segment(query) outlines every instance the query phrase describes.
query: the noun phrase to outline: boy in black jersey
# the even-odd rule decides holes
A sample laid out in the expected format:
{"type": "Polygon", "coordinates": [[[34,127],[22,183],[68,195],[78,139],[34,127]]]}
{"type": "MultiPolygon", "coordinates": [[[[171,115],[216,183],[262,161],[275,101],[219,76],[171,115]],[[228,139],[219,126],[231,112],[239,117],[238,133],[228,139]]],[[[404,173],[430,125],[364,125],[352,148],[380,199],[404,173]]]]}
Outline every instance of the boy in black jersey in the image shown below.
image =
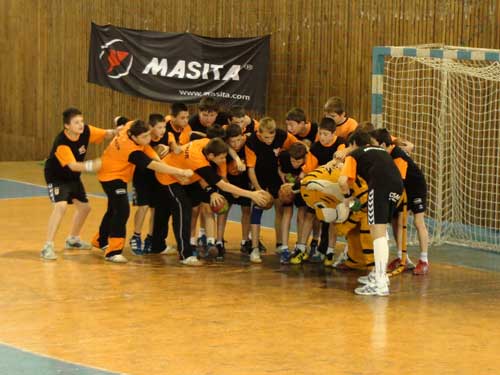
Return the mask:
{"type": "MultiPolygon", "coordinates": [[[[371,134],[378,144],[387,150],[400,170],[403,180],[408,199],[408,209],[413,212],[414,218],[414,224],[418,235],[421,252],[419,262],[412,272],[416,275],[421,275],[429,272],[428,253],[428,232],[425,224],[424,215],[426,207],[427,187],[425,177],[420,169],[407,153],[400,147],[394,144],[391,135],[387,129],[376,129],[371,134]]],[[[401,263],[402,255],[402,250],[398,248],[398,257],[389,264],[388,271],[390,272],[397,268],[401,263]]]]}
{"type": "Polygon", "coordinates": [[[168,146],[175,152],[180,152],[180,145],[188,143],[190,138],[188,122],[189,120],[189,114],[187,106],[183,103],[174,103],[171,107],[170,114],[165,117],[166,123],[166,133],[172,134],[174,143],[170,143],[168,146]]]}
{"type": "Polygon", "coordinates": [[[288,131],[296,137],[300,141],[301,141],[309,147],[318,140],[318,124],[314,122],[310,122],[306,120],[306,116],[304,111],[300,108],[293,108],[287,113],[286,118],[286,123],[288,131]]]}
{"type": "Polygon", "coordinates": [[[75,204],[76,209],[70,234],[65,243],[65,249],[92,249],[91,244],[81,240],[79,235],[84,222],[90,211],[86,193],[80,177],[80,172],[93,172],[98,170],[101,164],[100,159],[84,162],[89,143],[99,143],[106,139],[110,139],[115,135],[115,131],[97,128],[84,123],[82,112],[75,108],[68,108],[63,113],[63,120],[64,130],[56,136],[50,154],[45,163],[44,173],[48,188],[49,198],[55,206],[49,219],[48,226],[47,240],[41,252],[41,258],[54,261],[57,257],[54,250],[54,240],[57,230],[66,210],[68,204],[75,204]]]}
{"type": "MultiPolygon", "coordinates": [[[[246,162],[250,181],[254,189],[259,190],[266,190],[274,197],[275,217],[275,226],[276,244],[278,248],[281,244],[281,229],[282,209],[281,204],[278,198],[278,192],[282,183],[281,179],[278,172],[278,156],[280,151],[289,149],[291,145],[298,141],[293,135],[281,129],[276,128],[276,123],[271,117],[265,117],[260,122],[259,129],[248,138],[245,149],[246,162]]],[[[260,227],[262,212],[262,208],[253,205],[251,219],[252,249],[250,256],[250,262],[261,263],[259,247],[260,227]]]]}
{"type": "Polygon", "coordinates": [[[361,277],[357,280],[365,285],[355,289],[355,294],[385,296],[389,295],[389,283],[386,273],[389,251],[388,241],[386,237],[387,224],[391,221],[403,192],[403,183],[399,172],[392,159],[383,148],[370,145],[371,138],[368,133],[357,131],[349,137],[349,143],[354,149],[346,158],[338,183],[342,193],[346,194],[350,193],[349,184],[356,180],[357,176],[363,177],[368,186],[368,222],[373,240],[375,264],[375,269],[367,276],[361,277]]]}
{"type": "Polygon", "coordinates": [[[258,121],[250,117],[242,106],[234,106],[230,108],[228,119],[228,124],[235,124],[239,126],[242,130],[243,135],[249,136],[258,129],[259,123],[258,121]]]}
{"type": "MultiPolygon", "coordinates": [[[[129,241],[132,250],[136,255],[140,255],[151,252],[152,242],[152,235],[154,219],[154,211],[155,187],[157,182],[153,171],[149,169],[135,168],[133,178],[133,205],[137,207],[134,217],[134,231],[129,241]],[[143,245],[141,234],[146,215],[149,209],[150,213],[149,229],[143,245]]],[[[164,115],[155,113],[149,115],[149,120],[151,140],[150,145],[158,154],[161,159],[168,153],[169,135],[172,140],[174,135],[166,132],[166,124],[164,115]]]]}

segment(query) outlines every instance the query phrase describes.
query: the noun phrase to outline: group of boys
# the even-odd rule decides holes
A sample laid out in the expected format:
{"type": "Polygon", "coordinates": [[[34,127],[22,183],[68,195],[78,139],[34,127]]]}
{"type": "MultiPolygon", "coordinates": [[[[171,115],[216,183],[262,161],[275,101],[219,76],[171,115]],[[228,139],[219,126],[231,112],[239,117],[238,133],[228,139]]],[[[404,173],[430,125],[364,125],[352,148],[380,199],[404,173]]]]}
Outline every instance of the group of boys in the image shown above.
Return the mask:
{"type": "MultiPolygon", "coordinates": [[[[349,195],[349,182],[359,174],[366,180],[370,190],[373,211],[369,215],[374,247],[376,271],[360,281],[366,286],[356,289],[359,294],[387,295],[389,286],[386,277],[388,251],[385,224],[392,219],[403,188],[403,177],[407,192],[414,191],[411,184],[418,184],[417,192],[410,196],[410,206],[421,227],[425,208],[425,179],[406,152],[393,144],[390,134],[379,129],[370,133],[346,114],[343,101],[337,97],[329,98],[324,107],[324,115],[319,124],[309,121],[301,108],[293,108],[286,115],[286,130],[279,128],[271,117],[265,117],[258,121],[250,117],[242,107],[234,106],[226,113],[221,112],[218,103],[211,97],[203,97],[198,106],[198,113],[190,117],[187,106],[181,102],[173,104],[169,115],[151,114],[149,118],[151,144],[161,161],[170,166],[193,170],[195,174],[187,181],[179,182],[169,175],[142,168],[136,168],[133,177],[133,202],[137,207],[134,217],[134,232],[129,241],[132,251],[138,255],[154,253],[167,254],[175,251],[167,245],[168,222],[172,216],[179,257],[184,264],[201,265],[200,258],[212,258],[222,262],[225,256],[224,235],[229,208],[233,205],[241,206],[241,251],[254,263],[262,262],[261,253],[267,250],[260,240],[260,227],[263,210],[274,206],[276,246],[282,264],[299,264],[306,260],[323,261],[326,266],[333,266],[336,240],[334,223],[319,222],[298,194],[285,202],[281,193],[284,187],[296,189],[302,177],[319,166],[336,161],[343,167],[341,185],[345,193],[349,195]],[[289,231],[294,206],[297,207],[297,245],[289,250],[289,231]],[[142,229],[148,210],[150,214],[148,235],[142,240],[142,229]]],[[[80,239],[79,234],[89,210],[85,191],[80,179],[80,172],[92,172],[100,169],[100,159],[84,161],[88,144],[112,138],[129,121],[124,117],[115,118],[116,129],[104,130],[84,124],[81,112],[69,108],[63,115],[64,129],[57,137],[45,167],[45,173],[51,199],[55,204],[49,223],[48,238],[41,255],[43,259],[56,259],[53,240],[67,205],[74,203],[77,209],[70,235],[66,241],[66,248],[90,249],[93,245],[80,239]]],[[[426,239],[422,233],[421,249],[425,255],[418,264],[420,274],[428,271],[426,239]]],[[[402,257],[400,253],[388,268],[397,267],[402,257]]]]}

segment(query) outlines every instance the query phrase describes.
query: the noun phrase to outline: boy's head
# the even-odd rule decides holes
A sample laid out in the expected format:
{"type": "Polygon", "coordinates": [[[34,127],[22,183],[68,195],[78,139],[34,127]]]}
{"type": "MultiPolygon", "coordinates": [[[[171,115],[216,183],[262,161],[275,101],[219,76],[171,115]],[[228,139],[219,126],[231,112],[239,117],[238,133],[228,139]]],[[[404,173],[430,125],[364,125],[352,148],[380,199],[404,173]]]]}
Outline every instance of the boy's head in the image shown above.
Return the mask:
{"type": "Polygon", "coordinates": [[[236,151],[238,151],[243,147],[244,143],[244,138],[242,133],[242,129],[239,125],[235,124],[231,124],[227,127],[226,132],[226,141],[230,147],[236,151]]]}
{"type": "Polygon", "coordinates": [[[335,121],[331,118],[329,117],[325,117],[320,120],[318,135],[320,143],[324,146],[326,146],[330,145],[333,141],[335,137],[336,125],[335,121]]]}
{"type": "Polygon", "coordinates": [[[183,103],[176,103],[172,104],[170,113],[172,117],[172,121],[176,127],[184,128],[188,124],[189,118],[189,114],[187,106],[183,103]]]}
{"type": "Polygon", "coordinates": [[[325,117],[330,117],[338,124],[342,123],[345,119],[345,108],[343,100],[339,97],[330,97],[327,101],[324,106],[324,113],[325,117]]]}
{"type": "Polygon", "coordinates": [[[128,134],[131,139],[136,143],[140,145],[146,145],[150,143],[151,139],[151,126],[143,121],[141,120],[135,120],[132,124],[128,130],[128,134]]]}
{"type": "Polygon", "coordinates": [[[225,129],[219,124],[213,124],[213,125],[207,128],[207,133],[206,131],[207,137],[207,138],[211,139],[216,138],[225,138],[225,129]]]}
{"type": "Polygon", "coordinates": [[[369,133],[373,132],[375,130],[375,126],[372,123],[368,121],[364,121],[360,123],[356,129],[356,130],[360,130],[369,133]]]}
{"type": "Polygon", "coordinates": [[[84,130],[84,124],[82,112],[76,108],[67,108],[63,113],[63,125],[65,129],[73,133],[78,134],[82,134],[84,130]]]}
{"type": "Polygon", "coordinates": [[[148,122],[151,127],[151,136],[155,138],[156,139],[163,137],[165,133],[166,129],[166,123],[164,115],[158,113],[154,113],[149,115],[149,120],[148,122]]]}
{"type": "Polygon", "coordinates": [[[365,146],[367,145],[371,145],[371,137],[369,133],[358,130],[356,130],[350,135],[348,140],[348,144],[354,148],[352,149],[356,149],[359,147],[365,146]]]}
{"type": "Polygon", "coordinates": [[[261,119],[260,124],[258,129],[258,133],[260,138],[265,144],[270,145],[272,144],[275,138],[276,134],[276,125],[275,120],[269,117],[265,117],[261,119]]]}
{"type": "Polygon", "coordinates": [[[220,165],[226,162],[226,158],[228,150],[228,145],[220,138],[212,138],[203,149],[204,154],[208,160],[215,163],[215,164],[220,165]]]}
{"type": "Polygon", "coordinates": [[[203,126],[208,127],[215,123],[219,110],[219,106],[216,100],[212,97],[204,96],[206,97],[202,97],[198,106],[199,116],[199,121],[203,126]]]}
{"type": "Polygon", "coordinates": [[[386,148],[392,145],[393,144],[392,139],[392,138],[389,131],[385,128],[380,128],[382,129],[377,129],[368,134],[370,134],[375,144],[386,148]]]}
{"type": "Polygon", "coordinates": [[[118,116],[114,118],[114,123],[116,127],[120,127],[124,125],[128,122],[129,122],[129,119],[123,116],[118,116]]]}
{"type": "Polygon", "coordinates": [[[286,116],[286,120],[287,130],[294,135],[301,134],[305,129],[306,116],[304,111],[300,108],[293,108],[288,112],[286,116]]]}
{"type": "Polygon", "coordinates": [[[240,106],[232,106],[229,112],[229,117],[228,115],[229,123],[231,124],[235,124],[239,126],[243,129],[245,129],[249,122],[250,122],[244,107],[240,106]]]}
{"type": "Polygon", "coordinates": [[[307,151],[306,145],[301,142],[297,142],[293,144],[292,144],[288,151],[290,156],[290,160],[293,168],[296,169],[300,168],[305,162],[305,158],[307,151]]]}

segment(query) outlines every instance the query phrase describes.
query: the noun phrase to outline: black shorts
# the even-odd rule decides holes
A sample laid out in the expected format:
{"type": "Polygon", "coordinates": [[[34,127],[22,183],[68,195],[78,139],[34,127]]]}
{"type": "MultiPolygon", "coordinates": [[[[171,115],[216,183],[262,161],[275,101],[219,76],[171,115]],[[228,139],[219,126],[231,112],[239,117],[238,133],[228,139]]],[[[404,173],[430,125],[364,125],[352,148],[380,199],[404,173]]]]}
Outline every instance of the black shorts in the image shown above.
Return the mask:
{"type": "MultiPolygon", "coordinates": [[[[368,225],[379,224],[385,224],[390,223],[397,210],[398,203],[402,195],[402,191],[390,191],[389,189],[379,188],[380,187],[374,188],[369,188],[367,205],[368,209],[368,225]]],[[[398,188],[393,190],[399,190],[398,188]]]]}
{"type": "Polygon", "coordinates": [[[132,201],[134,206],[147,206],[154,207],[155,194],[157,181],[152,171],[140,171],[140,173],[136,170],[133,180],[132,187],[132,201]]]}
{"type": "MultiPolygon", "coordinates": [[[[301,194],[299,193],[294,195],[296,196],[295,197],[293,202],[289,204],[283,204],[284,207],[291,206],[293,205],[298,208],[307,206],[307,205],[303,199],[301,194]]],[[[314,213],[314,210],[313,211],[314,213]]]]}
{"type": "Polygon", "coordinates": [[[192,207],[196,207],[202,203],[206,203],[209,204],[210,202],[210,195],[202,189],[201,185],[197,182],[196,182],[189,185],[184,185],[184,189],[187,195],[190,199],[191,201],[192,207]]]}
{"type": "Polygon", "coordinates": [[[417,194],[410,196],[408,196],[408,208],[409,212],[411,210],[414,214],[421,213],[425,212],[426,208],[426,194],[425,192],[422,194],[417,194]]]}
{"type": "Polygon", "coordinates": [[[87,195],[81,180],[75,180],[77,181],[62,182],[58,182],[48,183],[47,187],[48,191],[49,199],[54,203],[65,201],[69,204],[73,204],[72,200],[75,199],[86,204],[88,201],[87,195]]]}
{"type": "MultiPolygon", "coordinates": [[[[250,183],[248,177],[242,175],[234,176],[228,175],[228,182],[242,189],[247,190],[251,190],[250,183]]],[[[227,200],[230,205],[237,205],[245,207],[251,206],[252,201],[248,198],[240,196],[236,198],[230,193],[222,192],[222,194],[227,200]]]]}
{"type": "Polygon", "coordinates": [[[244,197],[238,196],[237,198],[232,195],[231,193],[223,192],[222,193],[222,194],[226,199],[230,205],[238,205],[244,207],[250,207],[252,202],[251,199],[244,197]]]}

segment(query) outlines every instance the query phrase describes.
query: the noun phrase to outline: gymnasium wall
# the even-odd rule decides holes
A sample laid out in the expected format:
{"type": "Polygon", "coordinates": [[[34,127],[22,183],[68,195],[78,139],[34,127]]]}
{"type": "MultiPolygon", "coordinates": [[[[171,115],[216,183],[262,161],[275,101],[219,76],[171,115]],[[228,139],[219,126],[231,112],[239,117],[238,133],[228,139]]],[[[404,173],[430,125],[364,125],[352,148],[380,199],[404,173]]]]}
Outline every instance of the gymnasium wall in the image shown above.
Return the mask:
{"type": "MultiPolygon", "coordinates": [[[[2,58],[0,65],[0,160],[37,160],[45,158],[55,135],[61,128],[61,112],[66,106],[76,106],[83,110],[88,123],[110,128],[113,116],[123,114],[131,117],[144,117],[151,111],[168,112],[167,105],[129,96],[87,83],[88,49],[91,22],[148,30],[179,32],[187,31],[211,37],[239,37],[272,34],[268,101],[268,113],[282,123],[287,110],[294,106],[303,107],[313,120],[320,118],[326,97],[337,95],[345,98],[349,113],[358,120],[370,119],[371,50],[374,45],[406,45],[433,43],[500,49],[500,6],[496,0],[266,0],[243,1],[227,0],[0,0],[0,50],[2,58]]],[[[98,154],[102,149],[98,147],[90,155],[98,154]]]]}

